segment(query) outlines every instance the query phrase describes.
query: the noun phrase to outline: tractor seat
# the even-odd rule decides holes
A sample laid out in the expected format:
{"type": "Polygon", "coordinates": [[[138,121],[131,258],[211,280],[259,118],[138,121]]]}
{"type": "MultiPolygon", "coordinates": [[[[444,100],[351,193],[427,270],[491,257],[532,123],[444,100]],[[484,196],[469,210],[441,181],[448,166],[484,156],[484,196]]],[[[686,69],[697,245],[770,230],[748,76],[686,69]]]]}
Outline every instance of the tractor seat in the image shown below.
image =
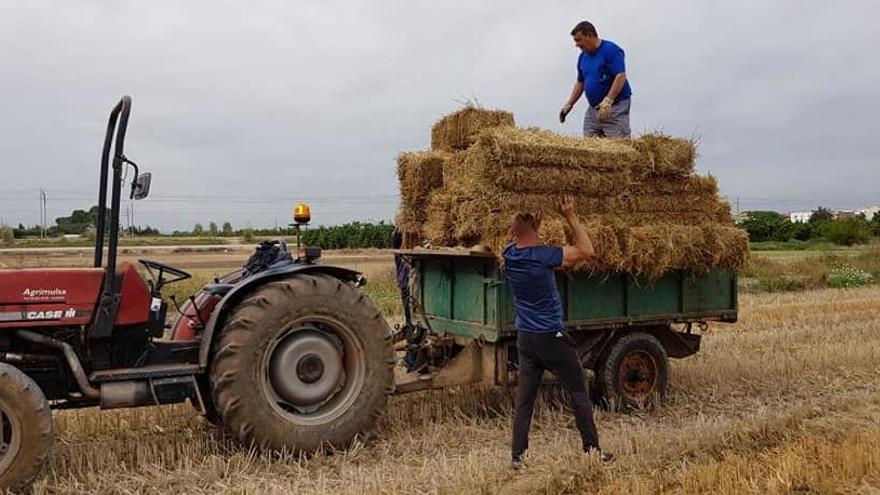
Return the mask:
{"type": "Polygon", "coordinates": [[[214,283],[210,284],[206,284],[202,289],[204,292],[215,295],[224,295],[228,293],[235,285],[234,284],[218,283],[214,283]]]}

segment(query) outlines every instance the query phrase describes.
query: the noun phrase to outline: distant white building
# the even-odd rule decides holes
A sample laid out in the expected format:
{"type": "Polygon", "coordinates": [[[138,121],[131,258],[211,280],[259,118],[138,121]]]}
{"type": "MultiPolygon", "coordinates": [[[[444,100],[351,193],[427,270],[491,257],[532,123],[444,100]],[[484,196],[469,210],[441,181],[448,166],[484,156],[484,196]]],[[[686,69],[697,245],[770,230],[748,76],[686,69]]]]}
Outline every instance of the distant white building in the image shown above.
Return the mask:
{"type": "Polygon", "coordinates": [[[800,212],[792,212],[789,214],[789,218],[792,223],[808,223],[813,213],[812,211],[805,211],[800,212]]]}
{"type": "Polygon", "coordinates": [[[855,211],[855,215],[864,215],[865,219],[872,220],[874,216],[880,213],[880,206],[867,206],[862,208],[855,211]]]}

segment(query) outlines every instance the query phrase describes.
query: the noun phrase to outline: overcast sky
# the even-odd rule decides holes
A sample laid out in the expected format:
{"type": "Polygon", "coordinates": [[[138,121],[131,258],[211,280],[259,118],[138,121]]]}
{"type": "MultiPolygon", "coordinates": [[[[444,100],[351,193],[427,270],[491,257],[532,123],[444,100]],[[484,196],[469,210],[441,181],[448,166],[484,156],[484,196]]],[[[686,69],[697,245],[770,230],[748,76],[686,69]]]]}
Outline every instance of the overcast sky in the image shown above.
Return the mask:
{"type": "Polygon", "coordinates": [[[153,173],[152,196],[135,204],[136,222],[169,230],[228,220],[237,227],[288,224],[293,202],[311,201],[315,223],[391,219],[398,203],[394,159],[399,151],[427,148],[431,123],[473,96],[485,107],[513,110],[518,124],[578,135],[579,117],[558,125],[556,116],[574,81],[577,52],[568,33],[578,20],[593,20],[601,35],[624,47],[633,92],[632,121],[633,131],[657,130],[700,139],[698,171],[718,176],[724,195],[740,198],[741,209],[803,210],[822,205],[847,209],[880,202],[880,46],[876,26],[880,5],[870,0],[827,1],[779,0],[624,2],[503,1],[323,1],[319,2],[217,1],[0,1],[0,216],[5,223],[38,223],[37,188],[46,189],[50,219],[96,203],[98,162],[107,114],[122,94],[132,94],[134,103],[125,154],[153,173]]]}

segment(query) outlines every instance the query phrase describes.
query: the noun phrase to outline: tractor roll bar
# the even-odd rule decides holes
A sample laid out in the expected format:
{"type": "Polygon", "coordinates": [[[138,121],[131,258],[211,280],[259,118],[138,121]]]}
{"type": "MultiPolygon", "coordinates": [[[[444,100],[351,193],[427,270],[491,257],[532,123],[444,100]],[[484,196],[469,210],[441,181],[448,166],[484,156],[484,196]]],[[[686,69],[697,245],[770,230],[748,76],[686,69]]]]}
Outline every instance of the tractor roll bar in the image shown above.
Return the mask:
{"type": "Polygon", "coordinates": [[[109,173],[111,145],[115,134],[116,141],[113,156],[113,186],[112,184],[110,235],[108,250],[108,274],[115,272],[116,252],[118,232],[121,169],[124,159],[124,143],[131,106],[131,97],[125,94],[110,113],[102,152],[99,185],[98,211],[94,267],[99,268],[103,265],[103,252],[104,236],[106,228],[105,222],[107,206],[107,182],[109,173]]]}

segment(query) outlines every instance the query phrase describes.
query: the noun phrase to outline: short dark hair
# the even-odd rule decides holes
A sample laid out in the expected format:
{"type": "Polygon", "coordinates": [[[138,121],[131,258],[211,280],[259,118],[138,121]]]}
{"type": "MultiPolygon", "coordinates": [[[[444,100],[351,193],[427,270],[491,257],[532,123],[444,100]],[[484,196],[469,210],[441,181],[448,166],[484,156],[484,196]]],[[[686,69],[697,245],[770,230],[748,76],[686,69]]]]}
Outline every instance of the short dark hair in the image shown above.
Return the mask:
{"type": "Polygon", "coordinates": [[[580,21],[574,28],[571,32],[571,35],[574,36],[579,33],[583,34],[583,35],[596,37],[598,34],[594,25],[588,21],[580,21]]]}
{"type": "Polygon", "coordinates": [[[519,236],[527,234],[533,231],[536,232],[539,230],[542,218],[541,213],[534,213],[522,212],[514,215],[511,220],[511,227],[515,235],[519,236]]]}

